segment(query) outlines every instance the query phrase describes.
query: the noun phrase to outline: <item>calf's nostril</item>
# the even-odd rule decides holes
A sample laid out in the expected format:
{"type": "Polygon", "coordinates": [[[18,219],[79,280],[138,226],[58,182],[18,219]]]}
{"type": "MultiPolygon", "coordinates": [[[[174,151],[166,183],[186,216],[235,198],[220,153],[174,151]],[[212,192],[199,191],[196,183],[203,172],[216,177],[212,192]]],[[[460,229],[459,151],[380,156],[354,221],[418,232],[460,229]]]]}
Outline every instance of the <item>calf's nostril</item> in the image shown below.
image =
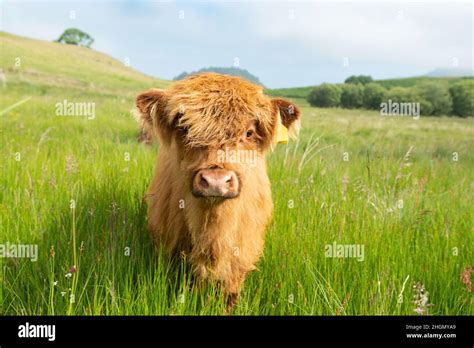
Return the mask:
{"type": "Polygon", "coordinates": [[[208,182],[203,175],[200,175],[200,185],[204,188],[205,188],[209,187],[209,183],[208,182]]]}

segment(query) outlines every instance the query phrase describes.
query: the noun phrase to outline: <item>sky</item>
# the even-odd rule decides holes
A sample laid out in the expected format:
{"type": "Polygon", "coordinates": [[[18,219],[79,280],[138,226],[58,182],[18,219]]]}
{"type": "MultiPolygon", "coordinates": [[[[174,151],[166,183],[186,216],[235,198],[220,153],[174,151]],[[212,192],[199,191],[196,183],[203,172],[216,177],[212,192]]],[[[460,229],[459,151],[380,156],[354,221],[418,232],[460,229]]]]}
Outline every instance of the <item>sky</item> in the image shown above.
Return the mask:
{"type": "Polygon", "coordinates": [[[277,88],[314,85],[324,82],[342,82],[349,76],[363,74],[379,79],[423,75],[437,68],[450,68],[473,69],[473,22],[474,6],[472,1],[391,1],[255,1],[128,1],[124,0],[80,1],[26,1],[0,0],[0,30],[24,36],[51,41],[57,39],[66,28],[76,27],[91,35],[95,40],[92,48],[125,62],[145,74],[164,79],[171,79],[184,71],[188,72],[211,66],[227,67],[238,66],[256,75],[266,87],[277,88]]]}

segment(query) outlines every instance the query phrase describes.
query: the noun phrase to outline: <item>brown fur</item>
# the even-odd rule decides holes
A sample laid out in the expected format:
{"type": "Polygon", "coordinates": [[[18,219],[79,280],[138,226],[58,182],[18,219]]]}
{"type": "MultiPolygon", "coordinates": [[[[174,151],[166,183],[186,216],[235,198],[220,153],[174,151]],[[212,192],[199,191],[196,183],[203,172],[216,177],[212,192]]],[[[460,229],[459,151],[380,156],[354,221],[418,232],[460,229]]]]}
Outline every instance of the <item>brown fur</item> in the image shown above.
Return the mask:
{"type": "Polygon", "coordinates": [[[269,180],[266,171],[265,154],[274,142],[279,117],[291,133],[297,133],[300,113],[296,106],[282,99],[271,99],[263,94],[261,87],[235,77],[215,74],[201,74],[177,82],[167,90],[149,90],[137,96],[137,108],[144,128],[153,131],[161,145],[153,179],[148,191],[149,201],[148,223],[150,231],[158,245],[162,247],[170,254],[185,253],[194,273],[199,280],[214,280],[221,283],[226,293],[230,295],[231,302],[235,301],[247,273],[253,269],[263,251],[265,229],[270,220],[273,207],[269,180]],[[233,171],[238,175],[241,189],[239,197],[232,199],[208,198],[197,198],[192,195],[192,180],[196,172],[202,169],[216,167],[233,171]],[[253,150],[258,152],[256,167],[244,163],[218,163],[216,156],[217,150],[222,148],[253,150]],[[257,133],[249,139],[244,136],[249,128],[257,133]]]}

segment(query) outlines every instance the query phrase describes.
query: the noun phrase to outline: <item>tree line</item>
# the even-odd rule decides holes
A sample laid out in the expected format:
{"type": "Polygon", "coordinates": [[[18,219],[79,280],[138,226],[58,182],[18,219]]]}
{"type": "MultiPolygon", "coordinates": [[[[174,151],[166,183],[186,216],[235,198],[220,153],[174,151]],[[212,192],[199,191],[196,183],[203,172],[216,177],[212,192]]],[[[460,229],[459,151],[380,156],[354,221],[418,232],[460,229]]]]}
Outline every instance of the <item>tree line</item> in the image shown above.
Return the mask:
{"type": "Polygon", "coordinates": [[[450,85],[447,81],[438,80],[421,82],[412,87],[394,87],[387,89],[376,82],[369,76],[360,75],[347,78],[343,84],[336,84],[324,83],[314,88],[309,94],[307,98],[310,105],[318,107],[340,107],[350,109],[362,108],[367,109],[380,110],[382,102],[386,104],[389,100],[393,103],[419,103],[421,115],[428,116],[455,115],[463,117],[474,116],[474,79],[462,79],[450,85]]]}

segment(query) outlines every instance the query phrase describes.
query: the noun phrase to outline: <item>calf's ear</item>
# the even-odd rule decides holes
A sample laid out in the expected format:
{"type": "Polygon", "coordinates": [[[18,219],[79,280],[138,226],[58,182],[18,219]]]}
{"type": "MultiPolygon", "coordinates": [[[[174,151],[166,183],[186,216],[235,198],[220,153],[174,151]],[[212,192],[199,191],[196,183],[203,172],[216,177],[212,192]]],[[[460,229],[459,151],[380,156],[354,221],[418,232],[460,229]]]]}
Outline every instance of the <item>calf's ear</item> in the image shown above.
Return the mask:
{"type": "Polygon", "coordinates": [[[136,116],[141,125],[143,130],[152,134],[156,134],[160,140],[168,144],[171,140],[171,127],[168,122],[168,118],[166,113],[166,109],[168,98],[165,91],[158,89],[151,89],[138,95],[136,99],[136,105],[137,109],[136,116]]]}
{"type": "Polygon", "coordinates": [[[293,103],[284,99],[276,98],[271,100],[274,111],[277,118],[277,128],[275,136],[281,138],[276,140],[279,141],[284,142],[285,134],[282,139],[282,133],[287,131],[290,138],[294,139],[298,136],[300,128],[300,111],[298,107],[293,103]],[[278,129],[280,124],[287,129],[278,129]]]}

